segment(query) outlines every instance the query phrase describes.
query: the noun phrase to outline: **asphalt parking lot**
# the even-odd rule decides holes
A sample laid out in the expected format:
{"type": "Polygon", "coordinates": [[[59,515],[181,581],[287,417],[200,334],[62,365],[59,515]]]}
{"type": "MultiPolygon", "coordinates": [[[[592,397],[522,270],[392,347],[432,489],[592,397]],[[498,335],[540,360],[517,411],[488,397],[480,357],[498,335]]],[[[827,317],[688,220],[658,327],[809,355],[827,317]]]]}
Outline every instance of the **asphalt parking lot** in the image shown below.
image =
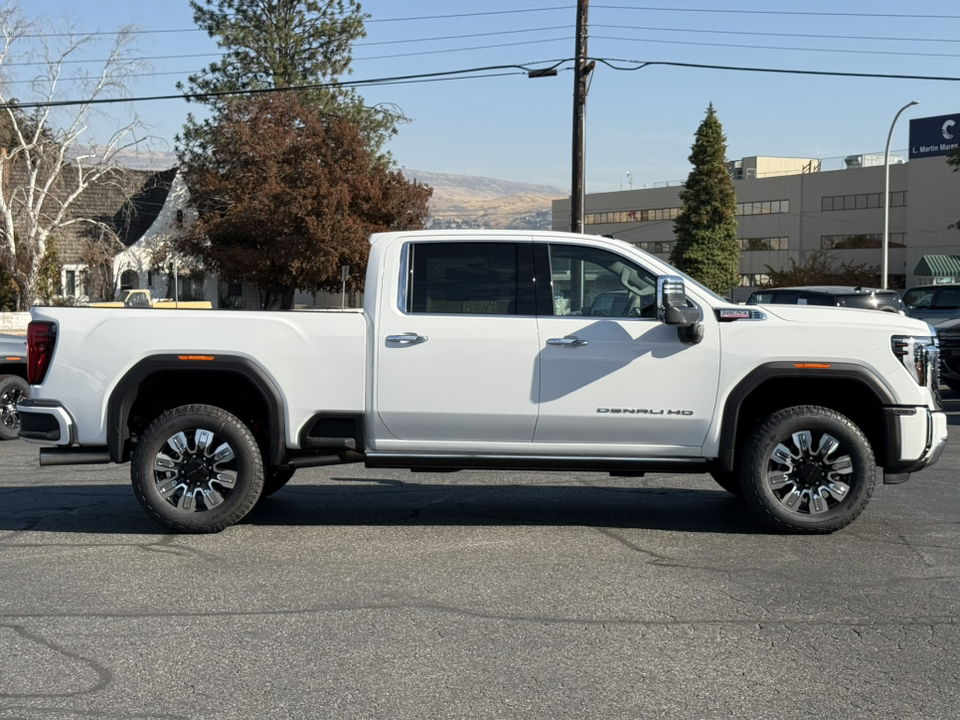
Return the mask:
{"type": "Polygon", "coordinates": [[[128,467],[38,468],[36,448],[17,441],[0,444],[0,718],[631,718],[955,718],[960,700],[960,441],[950,445],[939,464],[900,486],[879,486],[865,514],[846,530],[824,538],[770,535],[741,504],[703,476],[619,478],[588,474],[466,473],[438,475],[363,470],[359,465],[299,471],[290,486],[261,504],[244,523],[212,537],[164,534],[140,509],[129,486],[128,467]]]}

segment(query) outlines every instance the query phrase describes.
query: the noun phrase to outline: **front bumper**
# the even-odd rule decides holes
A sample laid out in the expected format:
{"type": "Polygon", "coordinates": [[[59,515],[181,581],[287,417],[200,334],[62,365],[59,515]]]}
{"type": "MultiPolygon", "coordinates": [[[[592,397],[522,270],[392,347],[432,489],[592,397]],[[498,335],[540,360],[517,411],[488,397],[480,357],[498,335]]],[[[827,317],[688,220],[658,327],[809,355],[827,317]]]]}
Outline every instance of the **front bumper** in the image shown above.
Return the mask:
{"type": "Polygon", "coordinates": [[[884,411],[887,434],[887,456],[884,465],[884,483],[893,484],[904,482],[909,479],[911,473],[917,472],[937,462],[945,449],[948,435],[946,412],[920,407],[915,408],[887,407],[884,411]]]}

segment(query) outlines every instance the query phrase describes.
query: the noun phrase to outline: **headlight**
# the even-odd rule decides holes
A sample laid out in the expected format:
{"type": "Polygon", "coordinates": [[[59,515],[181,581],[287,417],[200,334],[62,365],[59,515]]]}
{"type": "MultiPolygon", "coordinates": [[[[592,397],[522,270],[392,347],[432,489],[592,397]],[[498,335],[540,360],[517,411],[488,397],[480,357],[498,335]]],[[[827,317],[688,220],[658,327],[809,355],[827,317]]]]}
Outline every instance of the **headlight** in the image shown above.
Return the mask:
{"type": "Polygon", "coordinates": [[[893,336],[891,342],[893,353],[901,362],[907,371],[916,381],[919,385],[930,386],[932,390],[937,387],[937,379],[939,360],[939,351],[935,332],[930,336],[893,336]]]}

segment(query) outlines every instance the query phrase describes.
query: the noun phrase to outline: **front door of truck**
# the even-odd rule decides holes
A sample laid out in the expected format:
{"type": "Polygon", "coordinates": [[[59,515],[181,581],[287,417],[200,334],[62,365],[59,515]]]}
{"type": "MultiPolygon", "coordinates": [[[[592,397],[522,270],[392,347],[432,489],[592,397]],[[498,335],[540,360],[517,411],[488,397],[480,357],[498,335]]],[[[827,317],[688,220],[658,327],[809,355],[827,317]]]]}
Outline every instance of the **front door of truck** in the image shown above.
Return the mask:
{"type": "Polygon", "coordinates": [[[540,408],[535,443],[560,443],[574,446],[625,445],[645,454],[693,454],[702,445],[713,416],[719,380],[719,334],[715,317],[706,307],[704,341],[694,345],[681,343],[676,328],[656,321],[656,276],[630,259],[601,248],[572,244],[550,244],[548,254],[537,248],[538,265],[548,259],[553,298],[552,314],[539,317],[541,348],[540,408]]]}
{"type": "Polygon", "coordinates": [[[464,242],[424,240],[404,244],[400,261],[403,270],[398,295],[382,302],[377,323],[375,393],[378,416],[386,430],[397,440],[414,441],[440,442],[476,444],[531,443],[537,418],[538,365],[539,343],[533,291],[532,242],[464,242]]]}

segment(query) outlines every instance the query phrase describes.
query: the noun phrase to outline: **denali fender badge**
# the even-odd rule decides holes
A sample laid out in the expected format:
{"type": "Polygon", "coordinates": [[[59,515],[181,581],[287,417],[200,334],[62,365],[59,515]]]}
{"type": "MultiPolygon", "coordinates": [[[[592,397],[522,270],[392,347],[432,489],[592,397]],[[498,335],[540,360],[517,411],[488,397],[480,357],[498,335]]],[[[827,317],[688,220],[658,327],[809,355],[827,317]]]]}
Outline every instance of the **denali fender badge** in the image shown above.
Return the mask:
{"type": "Polygon", "coordinates": [[[731,322],[739,320],[766,320],[766,314],[759,310],[747,309],[716,309],[717,318],[721,322],[731,322]]]}
{"type": "Polygon", "coordinates": [[[685,410],[665,410],[618,408],[597,408],[596,412],[600,414],[620,414],[643,415],[689,416],[694,415],[693,411],[685,410]]]}

